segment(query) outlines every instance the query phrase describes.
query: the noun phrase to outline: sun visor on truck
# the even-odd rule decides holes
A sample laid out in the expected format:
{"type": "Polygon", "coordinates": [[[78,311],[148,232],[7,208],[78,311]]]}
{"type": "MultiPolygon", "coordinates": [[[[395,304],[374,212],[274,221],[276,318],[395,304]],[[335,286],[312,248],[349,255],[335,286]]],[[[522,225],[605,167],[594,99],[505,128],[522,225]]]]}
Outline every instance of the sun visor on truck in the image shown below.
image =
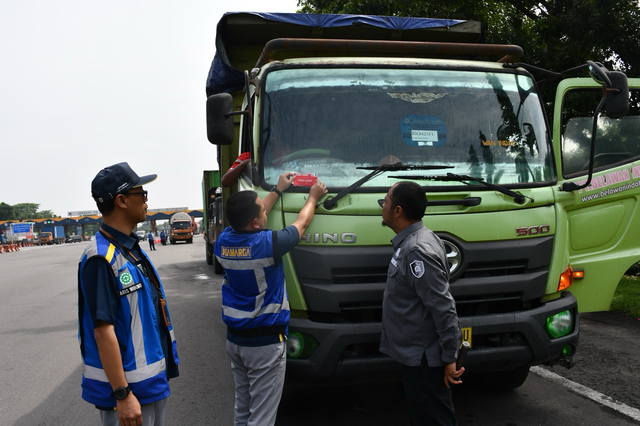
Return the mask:
{"type": "Polygon", "coordinates": [[[484,37],[480,23],[476,21],[418,18],[408,18],[366,15],[276,13],[261,13],[232,12],[224,14],[217,26],[215,46],[216,50],[206,83],[206,95],[210,96],[217,93],[230,93],[241,89],[244,84],[244,70],[250,70],[254,65],[251,60],[255,61],[268,41],[278,38],[304,38],[414,41],[466,43],[484,43],[484,37]]]}

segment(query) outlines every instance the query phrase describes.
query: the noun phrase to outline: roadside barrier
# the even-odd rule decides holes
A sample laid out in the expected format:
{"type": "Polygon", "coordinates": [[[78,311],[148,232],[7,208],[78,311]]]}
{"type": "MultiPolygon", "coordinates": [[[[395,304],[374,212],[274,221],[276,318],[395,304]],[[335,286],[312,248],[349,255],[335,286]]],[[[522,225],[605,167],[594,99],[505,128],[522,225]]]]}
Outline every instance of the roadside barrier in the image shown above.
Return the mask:
{"type": "Polygon", "coordinates": [[[31,243],[16,243],[14,244],[0,244],[0,253],[14,252],[19,251],[21,246],[24,247],[34,245],[31,243]]]}

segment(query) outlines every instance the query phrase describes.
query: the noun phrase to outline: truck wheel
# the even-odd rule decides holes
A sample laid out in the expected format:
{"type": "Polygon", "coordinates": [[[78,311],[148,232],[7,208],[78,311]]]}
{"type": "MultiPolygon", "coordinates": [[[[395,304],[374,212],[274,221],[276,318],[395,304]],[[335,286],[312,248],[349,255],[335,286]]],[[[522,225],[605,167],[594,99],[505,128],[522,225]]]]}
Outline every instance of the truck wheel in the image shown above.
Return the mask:
{"type": "Polygon", "coordinates": [[[515,389],[521,386],[526,381],[529,371],[529,366],[525,367],[519,367],[513,370],[501,371],[485,373],[479,373],[474,375],[474,378],[481,387],[496,391],[507,391],[515,389]]]}
{"type": "Polygon", "coordinates": [[[187,240],[188,245],[189,244],[193,243],[193,239],[191,238],[187,240]]]}
{"type": "Polygon", "coordinates": [[[214,263],[213,249],[213,245],[207,242],[206,242],[205,246],[206,254],[206,263],[209,265],[213,265],[214,263]]]}
{"type": "Polygon", "coordinates": [[[219,262],[217,258],[217,257],[214,256],[214,270],[215,274],[220,275],[224,273],[224,270],[222,266],[219,262]]]}

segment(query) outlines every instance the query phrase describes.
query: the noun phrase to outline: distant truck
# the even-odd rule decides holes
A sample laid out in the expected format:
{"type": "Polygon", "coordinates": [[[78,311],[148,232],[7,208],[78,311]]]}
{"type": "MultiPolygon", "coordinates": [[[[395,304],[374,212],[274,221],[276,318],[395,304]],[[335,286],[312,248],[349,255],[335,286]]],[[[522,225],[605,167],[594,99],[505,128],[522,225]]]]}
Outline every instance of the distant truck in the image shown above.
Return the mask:
{"type": "Polygon", "coordinates": [[[193,223],[191,217],[186,213],[182,212],[178,212],[173,215],[169,220],[170,226],[170,234],[169,236],[171,245],[179,241],[184,241],[187,243],[193,243],[193,236],[192,227],[193,223]]]}
{"type": "Polygon", "coordinates": [[[63,226],[46,226],[48,227],[43,227],[39,234],[38,241],[38,245],[44,245],[61,244],[65,242],[65,235],[63,226]]]}
{"type": "Polygon", "coordinates": [[[203,227],[203,234],[205,239],[206,253],[206,262],[210,265],[214,265],[215,274],[223,274],[223,269],[213,252],[213,247],[216,240],[223,228],[222,203],[222,189],[220,185],[220,174],[219,170],[211,171],[206,169],[203,173],[202,189],[203,197],[203,210],[204,214],[203,227]]]}

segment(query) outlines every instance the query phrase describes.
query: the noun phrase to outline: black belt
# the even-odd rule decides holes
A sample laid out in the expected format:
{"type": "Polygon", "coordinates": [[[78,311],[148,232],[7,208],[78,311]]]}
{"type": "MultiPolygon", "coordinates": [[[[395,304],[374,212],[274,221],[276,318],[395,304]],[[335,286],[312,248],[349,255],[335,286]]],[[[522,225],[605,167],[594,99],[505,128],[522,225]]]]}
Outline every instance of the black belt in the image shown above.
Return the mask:
{"type": "Polygon", "coordinates": [[[275,325],[273,326],[266,326],[247,329],[240,330],[229,327],[226,329],[232,334],[239,337],[254,337],[285,334],[286,332],[286,325],[275,325]]]}

